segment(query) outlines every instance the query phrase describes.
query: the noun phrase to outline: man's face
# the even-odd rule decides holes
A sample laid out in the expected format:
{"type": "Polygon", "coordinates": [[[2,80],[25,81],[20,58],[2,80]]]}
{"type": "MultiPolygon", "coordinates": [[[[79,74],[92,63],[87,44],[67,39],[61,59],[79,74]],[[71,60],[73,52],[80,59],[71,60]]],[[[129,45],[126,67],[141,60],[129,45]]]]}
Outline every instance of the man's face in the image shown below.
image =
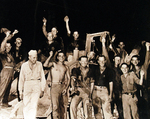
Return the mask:
{"type": "Polygon", "coordinates": [[[33,54],[29,56],[29,60],[30,60],[32,64],[35,64],[37,60],[37,54],[33,54]]]}
{"type": "Polygon", "coordinates": [[[80,61],[79,61],[81,65],[81,66],[85,68],[88,64],[88,59],[86,57],[82,57],[80,61]]]}
{"type": "Polygon", "coordinates": [[[22,43],[20,40],[16,40],[16,43],[15,43],[17,47],[20,47],[22,43]]]}
{"type": "Polygon", "coordinates": [[[58,32],[56,28],[54,26],[51,30],[53,36],[55,36],[57,33],[58,32]]]}
{"type": "Polygon", "coordinates": [[[122,50],[124,47],[124,43],[122,42],[120,42],[119,46],[122,50]]]}
{"type": "Polygon", "coordinates": [[[65,59],[64,53],[59,53],[57,57],[58,61],[63,62],[65,59]]]}
{"type": "Polygon", "coordinates": [[[98,60],[99,65],[102,67],[104,67],[106,62],[105,58],[103,57],[99,57],[98,60]]]}
{"type": "Polygon", "coordinates": [[[119,65],[121,60],[120,57],[115,57],[114,60],[115,65],[119,65]]]}
{"type": "Polygon", "coordinates": [[[50,31],[48,34],[48,41],[53,41],[52,34],[50,31]]]}
{"type": "Polygon", "coordinates": [[[76,40],[79,36],[78,32],[76,30],[73,34],[74,39],[76,40]]]}
{"type": "Polygon", "coordinates": [[[6,47],[4,48],[6,48],[6,52],[9,53],[11,49],[11,44],[10,43],[6,43],[6,47]]]}
{"type": "Polygon", "coordinates": [[[139,63],[139,61],[137,57],[133,57],[131,60],[131,63],[135,66],[137,66],[139,63]]]}
{"type": "Polygon", "coordinates": [[[127,65],[125,64],[124,63],[121,67],[121,70],[123,74],[127,74],[129,69],[127,65]]]}

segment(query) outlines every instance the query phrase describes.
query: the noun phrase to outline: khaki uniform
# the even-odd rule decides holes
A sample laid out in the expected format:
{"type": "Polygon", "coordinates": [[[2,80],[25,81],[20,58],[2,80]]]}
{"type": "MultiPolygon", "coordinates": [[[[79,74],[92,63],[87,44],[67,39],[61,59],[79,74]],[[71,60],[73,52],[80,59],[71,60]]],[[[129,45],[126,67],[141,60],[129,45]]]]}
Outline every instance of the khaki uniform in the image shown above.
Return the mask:
{"type": "Polygon", "coordinates": [[[36,64],[34,64],[32,71],[29,66],[29,62],[28,61],[26,62],[22,65],[19,79],[19,90],[20,94],[23,94],[23,102],[24,106],[23,111],[24,119],[34,119],[36,118],[37,106],[38,101],[41,91],[44,91],[45,86],[46,82],[44,73],[43,68],[41,63],[37,61],[36,64]]]}

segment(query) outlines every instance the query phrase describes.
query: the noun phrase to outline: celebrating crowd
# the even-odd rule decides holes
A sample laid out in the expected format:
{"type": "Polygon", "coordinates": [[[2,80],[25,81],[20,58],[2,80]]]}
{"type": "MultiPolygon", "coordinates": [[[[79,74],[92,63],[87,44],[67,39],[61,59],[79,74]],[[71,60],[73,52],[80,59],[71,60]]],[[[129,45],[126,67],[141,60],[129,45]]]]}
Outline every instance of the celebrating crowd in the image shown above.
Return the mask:
{"type": "Polygon", "coordinates": [[[78,31],[71,32],[69,26],[69,18],[67,15],[64,19],[66,25],[68,40],[68,45],[65,44],[62,37],[58,36],[58,32],[56,27],[53,27],[50,32],[47,32],[46,27],[47,20],[43,17],[43,24],[42,28],[44,36],[48,39],[38,50],[31,49],[28,54],[22,44],[23,40],[17,37],[13,47],[10,42],[13,36],[19,32],[15,29],[13,33],[6,28],[2,28],[0,32],[6,35],[1,44],[0,49],[0,58],[2,65],[2,69],[0,72],[0,103],[1,107],[11,107],[8,102],[12,82],[16,79],[16,96],[19,102],[23,101],[23,119],[35,119],[37,114],[38,99],[44,97],[45,90],[50,90],[51,108],[53,109],[48,113],[47,119],[79,119],[79,115],[78,112],[82,110],[82,118],[87,119],[112,119],[116,118],[123,119],[149,119],[149,94],[148,96],[149,89],[147,76],[148,74],[148,69],[150,61],[149,53],[150,43],[146,41],[142,41],[140,45],[136,47],[129,53],[125,50],[125,46],[124,42],[120,41],[117,49],[114,43],[115,39],[115,34],[111,37],[108,31],[101,32],[99,36],[99,40],[95,41],[92,36],[90,44],[79,38],[79,34],[78,31]],[[144,61],[140,61],[143,57],[139,55],[142,48],[146,50],[143,53],[144,61]],[[87,46],[91,46],[90,51],[87,51],[87,46]]]}

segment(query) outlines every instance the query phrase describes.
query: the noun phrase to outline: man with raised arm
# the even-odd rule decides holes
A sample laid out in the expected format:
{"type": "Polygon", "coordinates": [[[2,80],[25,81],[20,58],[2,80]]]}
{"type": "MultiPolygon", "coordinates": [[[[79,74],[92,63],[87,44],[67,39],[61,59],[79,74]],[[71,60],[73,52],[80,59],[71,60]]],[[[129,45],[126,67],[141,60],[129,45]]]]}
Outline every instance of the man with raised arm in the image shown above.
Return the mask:
{"type": "Polygon", "coordinates": [[[37,51],[35,50],[31,50],[28,52],[29,58],[30,59],[26,62],[22,64],[19,79],[19,87],[20,99],[23,100],[24,107],[23,108],[23,113],[24,119],[34,119],[36,118],[37,108],[38,101],[39,97],[43,97],[44,93],[45,86],[46,82],[44,73],[42,63],[38,61],[37,60],[37,51]]]}
{"type": "MultiPolygon", "coordinates": [[[[63,99],[61,97],[67,93],[67,90],[69,86],[70,82],[70,78],[68,66],[67,68],[64,63],[65,57],[64,53],[62,51],[58,52],[57,56],[56,57],[57,62],[56,60],[56,62],[52,61],[51,60],[53,53],[51,50],[49,57],[48,58],[45,62],[43,66],[46,67],[50,68],[50,70],[47,78],[48,84],[51,89],[51,90],[50,94],[51,92],[52,106],[53,104],[52,111],[52,115],[53,119],[60,119],[65,115],[66,115],[67,111],[66,113],[67,110],[65,110],[65,114],[62,114],[64,110],[60,110],[60,106],[63,99]]],[[[65,119],[67,118],[65,117],[64,117],[65,119]]]]}
{"type": "Polygon", "coordinates": [[[122,91],[122,97],[123,109],[124,119],[139,119],[138,107],[137,106],[138,100],[136,94],[137,89],[137,85],[135,84],[142,85],[143,83],[144,71],[141,71],[140,73],[140,77],[141,75],[140,79],[137,77],[133,71],[131,72],[129,72],[129,67],[126,63],[122,63],[120,67],[121,67],[121,70],[123,74],[121,75],[122,91]]]}
{"type": "Polygon", "coordinates": [[[15,64],[14,59],[11,54],[10,52],[11,48],[11,44],[7,42],[17,33],[18,33],[18,30],[15,30],[11,35],[10,32],[12,31],[10,31],[6,29],[5,28],[5,32],[6,36],[2,42],[1,44],[0,51],[0,61],[1,59],[3,69],[2,70],[0,76],[1,80],[0,78],[0,104],[5,107],[10,107],[12,106],[8,104],[8,99],[11,86],[11,84],[13,79],[14,73],[13,75],[14,71],[14,68],[15,64]]]}
{"type": "MultiPolygon", "coordinates": [[[[58,31],[56,27],[53,27],[51,30],[53,40],[57,42],[58,42],[58,50],[64,51],[64,43],[62,38],[58,36],[58,31]]],[[[46,31],[46,27],[47,19],[45,18],[43,18],[43,25],[42,29],[45,36],[47,38],[49,33],[46,31]]]]}
{"type": "Polygon", "coordinates": [[[65,16],[64,20],[66,24],[67,33],[69,37],[69,41],[67,42],[69,42],[69,46],[68,47],[67,52],[74,52],[72,51],[76,48],[78,48],[78,50],[85,50],[85,41],[83,41],[83,40],[79,38],[79,34],[78,31],[74,31],[72,35],[73,37],[72,39],[71,34],[71,32],[69,26],[69,17],[67,16],[65,16]]]}

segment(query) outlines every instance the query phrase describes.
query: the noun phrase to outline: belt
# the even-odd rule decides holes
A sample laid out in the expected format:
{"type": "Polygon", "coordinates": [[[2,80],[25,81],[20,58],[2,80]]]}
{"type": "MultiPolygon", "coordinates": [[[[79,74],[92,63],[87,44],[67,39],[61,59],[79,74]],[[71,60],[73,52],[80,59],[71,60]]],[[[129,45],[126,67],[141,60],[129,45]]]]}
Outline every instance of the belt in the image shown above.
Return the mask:
{"type": "Polygon", "coordinates": [[[14,67],[8,66],[4,66],[4,68],[12,68],[14,67]]]}
{"type": "Polygon", "coordinates": [[[80,88],[85,88],[82,86],[74,86],[80,88]]]}
{"type": "Polygon", "coordinates": [[[29,80],[25,80],[28,81],[39,80],[41,79],[31,79],[29,80]]]}
{"type": "Polygon", "coordinates": [[[52,84],[63,84],[63,82],[52,82],[52,84]]]}
{"type": "Polygon", "coordinates": [[[130,93],[126,92],[122,94],[132,95],[136,94],[131,92],[130,93]]]}
{"type": "Polygon", "coordinates": [[[95,85],[94,90],[101,90],[106,89],[106,86],[96,86],[95,85]]]}

